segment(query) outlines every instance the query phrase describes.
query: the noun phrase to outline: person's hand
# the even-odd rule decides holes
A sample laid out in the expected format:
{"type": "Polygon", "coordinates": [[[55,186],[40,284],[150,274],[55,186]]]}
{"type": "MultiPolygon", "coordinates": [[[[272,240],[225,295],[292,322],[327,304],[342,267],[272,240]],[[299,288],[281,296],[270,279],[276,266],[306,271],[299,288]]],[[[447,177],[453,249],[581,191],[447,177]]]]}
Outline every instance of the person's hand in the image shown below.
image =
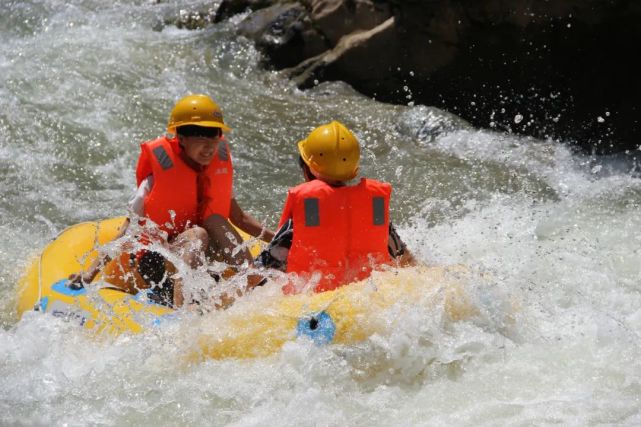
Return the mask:
{"type": "Polygon", "coordinates": [[[275,232],[269,229],[265,228],[264,227],[260,236],[260,239],[267,243],[271,242],[273,239],[275,235],[275,232]]]}

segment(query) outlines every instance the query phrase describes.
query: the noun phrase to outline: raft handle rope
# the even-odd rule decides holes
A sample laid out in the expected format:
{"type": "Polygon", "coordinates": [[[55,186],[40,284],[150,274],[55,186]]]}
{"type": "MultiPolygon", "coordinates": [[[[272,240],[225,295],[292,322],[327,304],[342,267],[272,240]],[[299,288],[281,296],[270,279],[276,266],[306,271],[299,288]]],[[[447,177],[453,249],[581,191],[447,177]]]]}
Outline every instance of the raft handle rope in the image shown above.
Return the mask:
{"type": "Polygon", "coordinates": [[[40,255],[38,262],[38,296],[37,301],[34,307],[34,311],[39,311],[41,310],[42,300],[42,264],[44,252],[44,250],[40,255]]]}

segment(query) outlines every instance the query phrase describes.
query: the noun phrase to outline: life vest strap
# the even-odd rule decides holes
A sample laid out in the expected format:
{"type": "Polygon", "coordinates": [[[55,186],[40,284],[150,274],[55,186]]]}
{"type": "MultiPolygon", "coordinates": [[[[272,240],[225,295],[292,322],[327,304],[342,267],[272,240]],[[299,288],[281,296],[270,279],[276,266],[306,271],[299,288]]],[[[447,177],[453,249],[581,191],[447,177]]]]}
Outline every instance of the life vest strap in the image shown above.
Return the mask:
{"type": "Polygon", "coordinates": [[[164,171],[173,167],[173,162],[166,151],[163,146],[159,146],[155,148],[154,147],[153,152],[158,162],[164,171]]]}
{"type": "Polygon", "coordinates": [[[373,211],[373,225],[377,226],[385,224],[385,201],[384,197],[373,197],[372,201],[373,211]]]}
{"type": "Polygon", "coordinates": [[[309,227],[313,227],[320,226],[319,198],[305,198],[304,201],[305,226],[309,227]]]}
{"type": "Polygon", "coordinates": [[[218,156],[221,161],[227,161],[229,157],[229,155],[227,145],[224,141],[220,141],[218,145],[218,156]]]}

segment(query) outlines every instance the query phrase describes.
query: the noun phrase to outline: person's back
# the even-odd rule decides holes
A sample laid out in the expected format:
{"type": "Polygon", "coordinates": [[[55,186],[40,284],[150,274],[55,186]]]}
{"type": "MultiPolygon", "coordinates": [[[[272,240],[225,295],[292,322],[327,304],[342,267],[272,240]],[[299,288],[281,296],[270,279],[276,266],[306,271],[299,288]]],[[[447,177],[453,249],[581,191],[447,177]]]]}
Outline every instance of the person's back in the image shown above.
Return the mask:
{"type": "MultiPolygon", "coordinates": [[[[357,183],[350,182],[357,176],[360,158],[360,147],[354,135],[341,123],[334,121],[315,129],[303,140],[298,143],[299,160],[306,182],[289,190],[279,225],[279,229],[272,243],[257,260],[258,265],[275,268],[299,275],[304,287],[312,283],[316,292],[326,291],[368,277],[372,270],[395,259],[402,265],[414,264],[414,259],[399,238],[390,222],[389,212],[391,185],[364,177],[357,183]]],[[[291,282],[283,288],[286,293],[298,292],[299,287],[291,282]]]]}
{"type": "Polygon", "coordinates": [[[333,289],[341,285],[366,278],[374,267],[390,261],[390,257],[387,249],[389,221],[389,205],[391,185],[363,177],[357,185],[349,186],[333,186],[321,180],[314,180],[300,185],[290,190],[291,217],[296,227],[287,266],[287,272],[307,273],[315,271],[323,271],[323,277],[315,289],[321,291],[333,289]]]}

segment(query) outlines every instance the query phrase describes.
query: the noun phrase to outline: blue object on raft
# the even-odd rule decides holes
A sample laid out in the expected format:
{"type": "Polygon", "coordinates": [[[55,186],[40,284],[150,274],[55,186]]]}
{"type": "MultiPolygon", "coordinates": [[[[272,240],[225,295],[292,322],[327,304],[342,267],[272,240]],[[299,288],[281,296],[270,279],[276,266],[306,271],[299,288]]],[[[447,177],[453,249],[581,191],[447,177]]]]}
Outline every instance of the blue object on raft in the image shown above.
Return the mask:
{"type": "Polygon", "coordinates": [[[336,326],[330,315],[326,311],[322,311],[299,319],[296,330],[297,337],[305,336],[313,340],[318,345],[324,345],[332,342],[336,331],[336,326]]]}
{"type": "Polygon", "coordinates": [[[70,287],[67,279],[61,279],[52,285],[51,288],[53,290],[64,295],[72,296],[73,297],[84,294],[88,291],[82,286],[76,287],[70,287]]]}

